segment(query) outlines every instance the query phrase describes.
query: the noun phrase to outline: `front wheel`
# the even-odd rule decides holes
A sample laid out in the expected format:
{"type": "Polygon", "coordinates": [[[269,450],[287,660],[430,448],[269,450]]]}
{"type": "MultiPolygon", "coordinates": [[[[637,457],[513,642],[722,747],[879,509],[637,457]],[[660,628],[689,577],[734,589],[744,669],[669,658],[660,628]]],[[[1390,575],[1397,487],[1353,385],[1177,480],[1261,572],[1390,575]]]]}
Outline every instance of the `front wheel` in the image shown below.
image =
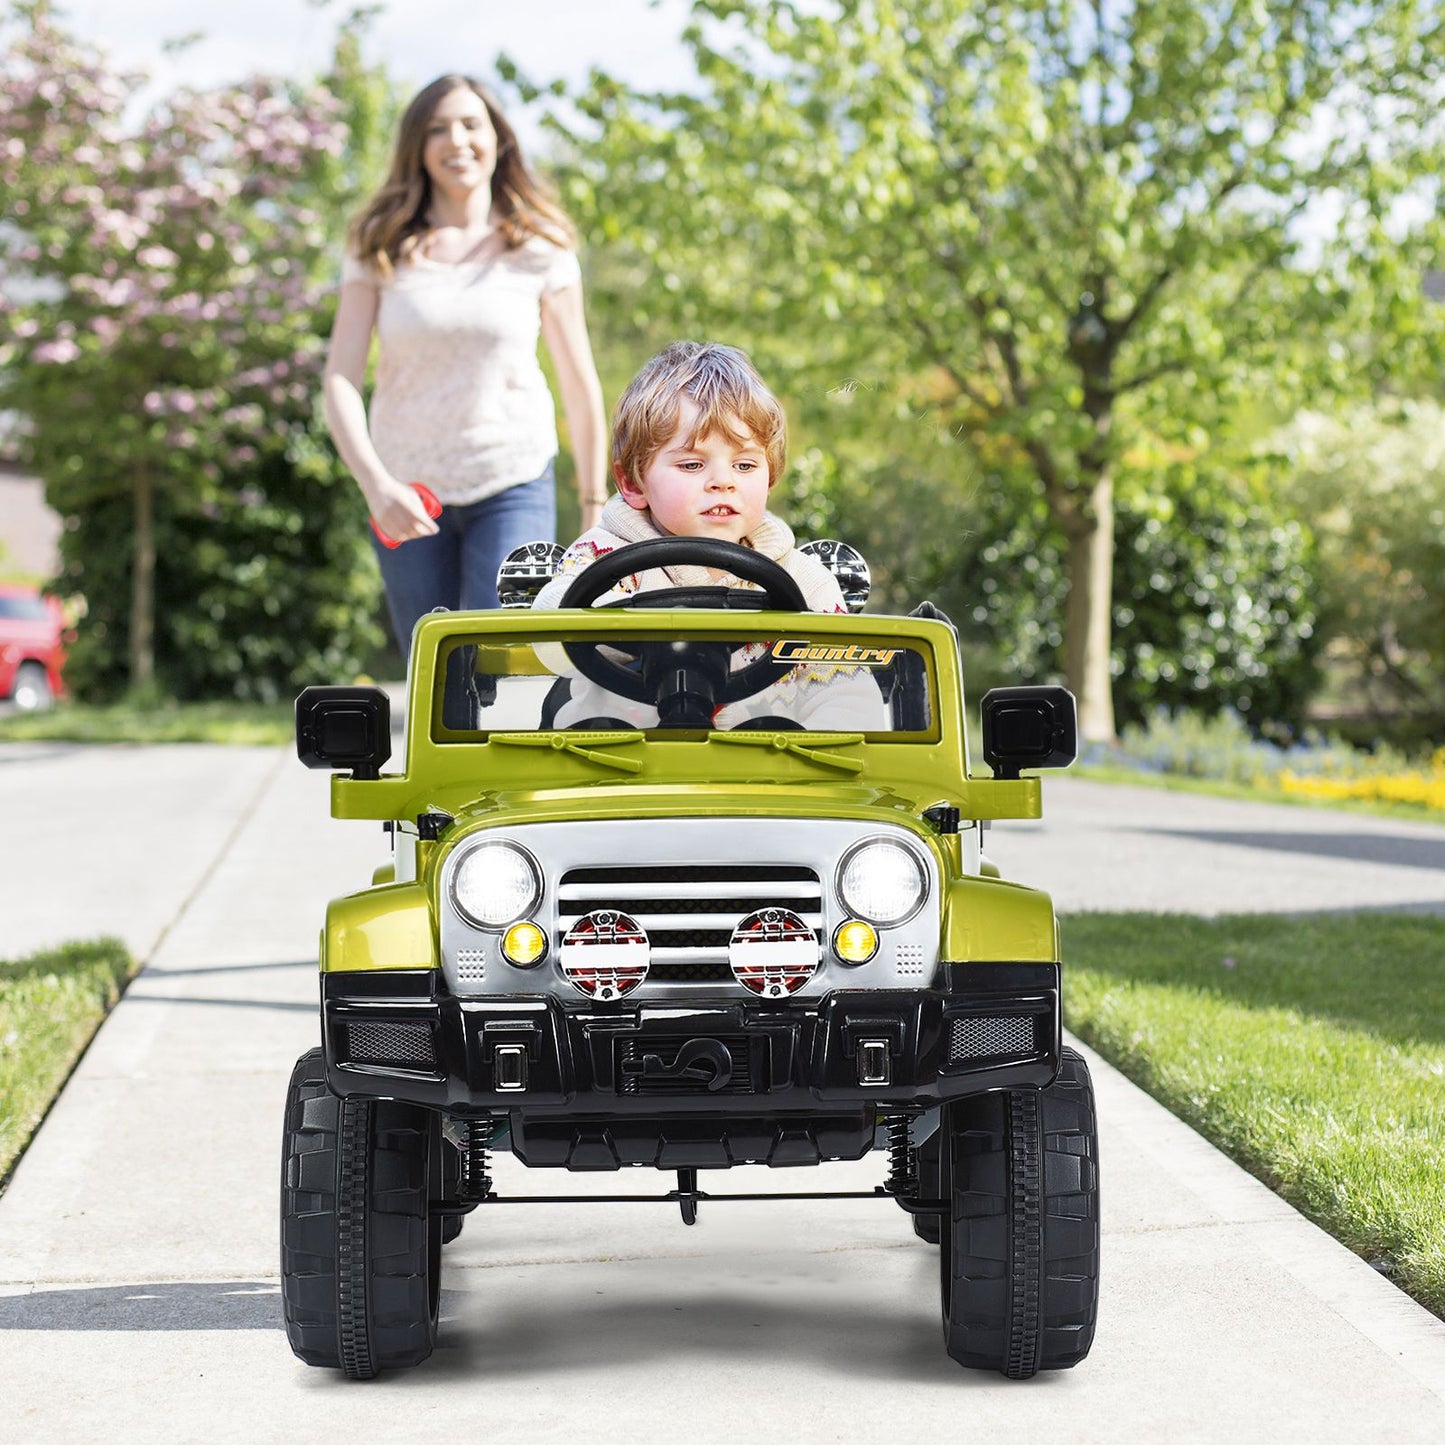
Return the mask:
{"type": "Polygon", "coordinates": [[[19,712],[37,712],[49,710],[54,704],[54,695],[45,667],[35,661],[27,661],[20,665],[16,673],[11,701],[19,712]]]}
{"type": "Polygon", "coordinates": [[[1057,1080],[1043,1090],[1021,1089],[966,1098],[945,1107],[941,1132],[942,1196],[951,1206],[941,1219],[941,1274],[944,1333],[949,1355],[967,1367],[998,1370],[1010,1378],[1028,1378],[1040,1370],[1072,1367],[1086,1356],[1093,1339],[1097,1309],[1099,1256],[1098,1157],[1093,1090],[1086,1062],[1075,1050],[1065,1048],[1057,1080]]]}
{"type": "Polygon", "coordinates": [[[295,1354],[307,1363],[341,1369],[351,1378],[368,1379],[385,1369],[413,1366],[429,1356],[434,1346],[438,1312],[441,1227],[429,1210],[430,1180],[440,1142],[438,1116],[417,1106],[386,1100],[340,1099],[327,1088],[322,1050],[313,1048],[299,1059],[288,1086],[281,1181],[281,1276],[286,1335],[295,1354]]]}

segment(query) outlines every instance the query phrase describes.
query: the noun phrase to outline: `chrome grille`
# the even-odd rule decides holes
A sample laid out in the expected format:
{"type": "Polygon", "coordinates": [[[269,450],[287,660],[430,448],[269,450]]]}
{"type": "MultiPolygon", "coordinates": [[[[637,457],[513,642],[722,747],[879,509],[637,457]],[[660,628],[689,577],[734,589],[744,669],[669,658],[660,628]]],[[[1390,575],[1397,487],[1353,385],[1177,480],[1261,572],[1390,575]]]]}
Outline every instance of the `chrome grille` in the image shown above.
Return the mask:
{"type": "Polygon", "coordinates": [[[727,949],[735,926],[750,913],[764,907],[788,908],[800,915],[822,944],[822,888],[816,871],[804,865],[724,864],[671,865],[648,867],[586,867],[573,869],[563,874],[558,890],[557,946],[577,918],[598,908],[616,909],[636,918],[651,943],[650,981],[673,984],[732,982],[727,949]]]}
{"type": "Polygon", "coordinates": [[[950,1065],[973,1059],[1005,1055],[1029,1054],[1035,1051],[1033,1016],[955,1018],[951,1021],[947,1061],[950,1065]]]}

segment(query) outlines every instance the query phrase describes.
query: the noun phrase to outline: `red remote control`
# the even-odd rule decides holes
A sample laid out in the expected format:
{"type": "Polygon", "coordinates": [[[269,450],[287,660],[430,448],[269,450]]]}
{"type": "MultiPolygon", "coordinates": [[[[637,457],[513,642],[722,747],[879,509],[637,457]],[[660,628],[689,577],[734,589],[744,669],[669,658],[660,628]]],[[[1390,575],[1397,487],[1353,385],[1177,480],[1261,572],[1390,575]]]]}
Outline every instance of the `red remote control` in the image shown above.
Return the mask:
{"type": "MultiPolygon", "coordinates": [[[[411,483],[421,500],[427,515],[432,518],[439,516],[442,510],[442,504],[431,490],[422,483],[411,483]]],[[[403,544],[383,533],[373,516],[370,520],[370,526],[382,545],[388,549],[393,550],[403,544]]]]}

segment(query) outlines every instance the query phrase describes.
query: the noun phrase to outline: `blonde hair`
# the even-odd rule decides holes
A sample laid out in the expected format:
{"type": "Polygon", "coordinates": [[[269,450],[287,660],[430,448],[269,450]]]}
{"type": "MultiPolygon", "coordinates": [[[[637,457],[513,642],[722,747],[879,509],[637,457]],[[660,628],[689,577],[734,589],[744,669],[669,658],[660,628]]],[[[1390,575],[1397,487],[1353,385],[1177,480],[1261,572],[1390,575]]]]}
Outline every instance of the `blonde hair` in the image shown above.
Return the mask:
{"type": "Polygon", "coordinates": [[[770,485],[778,481],[786,465],[786,418],[781,405],[763,382],[745,352],[727,345],[689,341],[674,342],[647,362],[626,389],[617,405],[612,436],[611,463],[640,488],[642,473],[674,435],[684,395],[698,407],[697,423],[683,445],[691,446],[699,439],[719,432],[736,443],[751,437],[761,445],[768,461],[770,485]]]}
{"type": "Polygon", "coordinates": [[[425,218],[431,195],[431,183],[422,161],[427,127],[439,102],[454,91],[468,88],[482,101],[497,137],[497,156],[491,183],[492,203],[509,250],[537,235],[568,249],[576,247],[576,232],[543,181],[527,166],[513,129],[497,103],[479,82],[459,74],[446,74],[427,85],[409,103],[401,118],[387,179],[353,220],[347,233],[350,253],[389,277],[396,264],[410,256],[430,228],[425,218]]]}

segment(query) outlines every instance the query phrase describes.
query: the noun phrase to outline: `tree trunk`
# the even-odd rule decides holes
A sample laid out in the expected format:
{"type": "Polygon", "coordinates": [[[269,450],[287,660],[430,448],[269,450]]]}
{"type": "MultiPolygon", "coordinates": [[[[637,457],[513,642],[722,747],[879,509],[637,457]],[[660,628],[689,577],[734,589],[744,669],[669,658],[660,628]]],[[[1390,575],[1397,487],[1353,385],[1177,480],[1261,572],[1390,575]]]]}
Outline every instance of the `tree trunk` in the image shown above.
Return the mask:
{"type": "Polygon", "coordinates": [[[1068,542],[1069,589],[1064,612],[1065,677],[1078,702],[1080,737],[1087,741],[1111,743],[1115,737],[1111,668],[1112,634],[1112,589],[1114,538],[1114,509],[1112,475],[1106,470],[1099,476],[1088,495],[1087,503],[1063,522],[1068,542]]]}
{"type": "Polygon", "coordinates": [[[154,679],[155,540],[154,487],[148,472],[143,467],[136,476],[134,494],[134,526],[129,639],[129,685],[132,693],[143,693],[149,689],[154,679]]]}

